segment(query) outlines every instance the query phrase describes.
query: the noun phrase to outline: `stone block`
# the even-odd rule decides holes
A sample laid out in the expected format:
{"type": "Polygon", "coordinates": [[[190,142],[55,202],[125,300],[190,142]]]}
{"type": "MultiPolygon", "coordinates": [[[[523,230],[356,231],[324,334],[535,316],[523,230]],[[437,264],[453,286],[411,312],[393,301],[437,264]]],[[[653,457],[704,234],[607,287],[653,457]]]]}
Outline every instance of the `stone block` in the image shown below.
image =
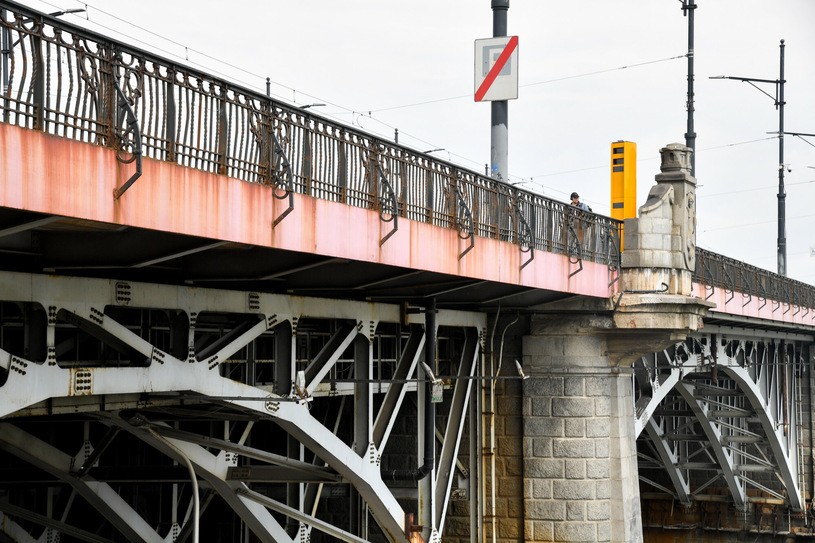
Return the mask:
{"type": "Polygon", "coordinates": [[[523,459],[520,457],[511,457],[503,460],[502,462],[504,471],[502,473],[505,475],[523,477],[523,459]]]}
{"type": "Polygon", "coordinates": [[[674,234],[671,238],[671,252],[683,252],[683,245],[682,236],[678,234],[674,234]]]}
{"type": "Polygon", "coordinates": [[[535,480],[533,490],[533,497],[537,499],[552,499],[553,495],[552,488],[552,480],[535,480]]]}
{"type": "Polygon", "coordinates": [[[564,522],[555,524],[554,541],[573,542],[596,542],[596,529],[594,523],[580,522],[564,522]]]}
{"type": "Polygon", "coordinates": [[[534,416],[547,416],[547,417],[551,415],[551,397],[545,396],[547,397],[537,397],[531,398],[531,415],[534,416]]]}
{"type": "Polygon", "coordinates": [[[611,413],[611,403],[609,397],[598,397],[594,399],[594,416],[599,417],[608,417],[611,413]]]}
{"type": "Polygon", "coordinates": [[[604,500],[595,500],[597,501],[587,502],[586,509],[587,520],[592,520],[596,521],[601,520],[610,520],[610,509],[608,501],[604,500]]]}
{"type": "Polygon", "coordinates": [[[534,539],[531,541],[553,541],[554,535],[554,522],[536,522],[534,525],[534,539]]]}
{"type": "Polygon", "coordinates": [[[670,232],[666,233],[661,233],[641,234],[641,250],[662,251],[669,252],[671,247],[670,240],[670,232]]]}
{"type": "Polygon", "coordinates": [[[608,542],[612,540],[612,527],[610,522],[597,522],[597,537],[596,541],[599,543],[604,542],[608,542]]]}
{"type": "Polygon", "coordinates": [[[601,437],[608,437],[610,434],[610,427],[608,419],[590,419],[585,421],[586,427],[586,437],[592,438],[601,437]]]}
{"type": "Polygon", "coordinates": [[[557,500],[591,500],[595,499],[595,482],[586,480],[555,480],[553,483],[553,497],[557,500]]]}
{"type": "Polygon", "coordinates": [[[586,460],[586,476],[591,479],[608,479],[609,475],[609,462],[605,459],[586,460]]]}
{"type": "Polygon", "coordinates": [[[587,459],[595,457],[595,444],[593,440],[587,439],[556,439],[553,439],[553,456],[556,458],[582,458],[587,459]]]}
{"type": "Polygon", "coordinates": [[[525,417],[531,415],[532,409],[532,398],[525,396],[521,397],[521,415],[525,417]]]}
{"type": "Polygon", "coordinates": [[[502,517],[506,517],[508,513],[508,500],[501,498],[496,498],[496,516],[500,518],[502,517]]]}
{"type": "Polygon", "coordinates": [[[502,417],[498,419],[504,422],[502,431],[499,435],[508,436],[519,437],[523,436],[523,418],[519,416],[515,417],[502,417]]]}
{"type": "Polygon", "coordinates": [[[673,221],[672,217],[665,218],[664,216],[659,218],[655,218],[648,222],[650,222],[651,229],[650,233],[656,234],[671,235],[673,231],[673,221]]]}
{"type": "Polygon", "coordinates": [[[524,366],[530,368],[538,367],[542,358],[551,354],[558,353],[562,354],[562,339],[550,336],[538,335],[546,332],[545,325],[539,326],[533,320],[530,330],[531,335],[522,337],[522,351],[524,355],[524,366]],[[560,347],[558,350],[558,341],[555,340],[561,340],[560,347]]]}
{"type": "Polygon", "coordinates": [[[590,417],[595,415],[595,400],[588,398],[553,398],[552,403],[552,416],[559,417],[590,417]]]}
{"type": "Polygon", "coordinates": [[[520,479],[512,477],[503,477],[498,480],[498,495],[504,497],[517,497],[522,495],[523,491],[522,486],[522,482],[520,479]]]}
{"type": "Polygon", "coordinates": [[[513,497],[508,500],[508,517],[515,519],[523,519],[524,511],[523,499],[519,497],[513,497]]]}
{"type": "Polygon", "coordinates": [[[610,394],[609,389],[610,391],[611,378],[605,377],[589,377],[585,379],[585,396],[594,397],[605,397],[610,394]]]}
{"type": "Polygon", "coordinates": [[[533,443],[532,448],[533,452],[533,456],[541,458],[542,457],[549,457],[553,456],[553,439],[549,438],[537,438],[533,439],[533,443]]]}
{"type": "Polygon", "coordinates": [[[571,418],[563,420],[565,424],[564,428],[565,432],[565,437],[585,437],[585,426],[586,420],[582,418],[571,418]]]}
{"type": "Polygon", "coordinates": [[[565,459],[565,479],[578,479],[582,480],[586,478],[586,460],[582,459],[565,459]]]}
{"type": "Polygon", "coordinates": [[[566,516],[567,520],[572,521],[583,521],[587,520],[586,515],[586,502],[578,501],[574,501],[572,502],[567,502],[566,509],[566,516]]]}
{"type": "Polygon", "coordinates": [[[596,495],[596,499],[611,499],[611,486],[610,481],[606,480],[598,480],[595,484],[596,495]]]}
{"type": "Polygon", "coordinates": [[[498,519],[498,536],[501,538],[513,539],[517,540],[520,534],[520,521],[516,519],[498,519]]]}
{"type": "MultiPolygon", "coordinates": [[[[667,250],[642,250],[638,252],[639,258],[637,265],[631,267],[648,268],[671,268],[673,260],[673,253],[666,249],[667,250]]],[[[659,285],[654,285],[650,288],[655,288],[659,285]]]]}
{"type": "MultiPolygon", "coordinates": [[[[565,344],[565,351],[564,356],[570,358],[588,358],[590,365],[596,364],[596,358],[602,357],[605,343],[602,337],[591,334],[570,335],[565,344]]],[[[592,323],[583,321],[582,325],[591,327],[592,323]]]]}
{"type": "Polygon", "coordinates": [[[585,378],[581,377],[566,377],[564,381],[564,396],[582,396],[586,395],[584,381],[585,383],[585,378]]]}
{"type": "Polygon", "coordinates": [[[595,444],[595,457],[599,459],[609,458],[609,438],[596,438],[594,442],[595,444]]]}
{"type": "Polygon", "coordinates": [[[506,438],[497,440],[497,446],[498,454],[502,456],[523,456],[523,450],[522,441],[519,439],[513,439],[506,438]]]}
{"type": "Polygon", "coordinates": [[[521,405],[520,398],[516,397],[498,397],[496,400],[496,410],[498,415],[513,415],[517,416],[521,415],[521,405]]]}
{"type": "Polygon", "coordinates": [[[561,521],[566,519],[566,503],[558,500],[535,500],[526,504],[526,512],[527,518],[534,520],[542,520],[561,521]]]}
{"type": "Polygon", "coordinates": [[[524,435],[530,437],[544,436],[553,437],[560,437],[564,436],[564,425],[562,419],[547,417],[534,417],[524,419],[524,435]]]}
{"type": "Polygon", "coordinates": [[[524,387],[524,394],[533,397],[550,397],[563,395],[563,378],[559,377],[535,377],[537,378],[528,380],[524,387]]]}
{"type": "Polygon", "coordinates": [[[564,460],[551,458],[543,459],[527,459],[525,464],[524,476],[529,478],[550,479],[561,479],[565,476],[564,460]]]}

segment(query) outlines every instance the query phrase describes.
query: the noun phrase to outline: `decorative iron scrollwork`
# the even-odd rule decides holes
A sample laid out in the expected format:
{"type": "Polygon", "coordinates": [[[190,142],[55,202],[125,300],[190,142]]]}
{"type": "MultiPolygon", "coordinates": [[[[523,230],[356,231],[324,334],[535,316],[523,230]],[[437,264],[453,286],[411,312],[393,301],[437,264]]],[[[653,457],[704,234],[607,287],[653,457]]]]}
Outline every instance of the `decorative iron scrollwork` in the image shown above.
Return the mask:
{"type": "MultiPolygon", "coordinates": [[[[475,233],[473,216],[471,211],[459,189],[458,182],[454,187],[454,191],[457,198],[457,207],[456,214],[458,230],[458,235],[460,239],[465,240],[469,239],[469,245],[458,257],[459,261],[470,251],[474,248],[475,240],[475,233]]],[[[457,181],[461,181],[461,173],[457,173],[457,181]]]]}
{"type": "Polygon", "coordinates": [[[379,205],[379,217],[382,222],[392,222],[392,228],[380,241],[379,245],[382,246],[398,229],[398,205],[397,198],[392,186],[379,163],[377,163],[377,171],[379,175],[379,189],[378,193],[379,205]]]}
{"type": "Polygon", "coordinates": [[[285,217],[293,211],[294,207],[293,192],[294,194],[293,177],[289,160],[273,131],[271,133],[271,139],[273,146],[272,168],[270,170],[270,178],[273,188],[273,197],[279,200],[288,199],[288,206],[272,223],[273,228],[277,226],[285,217]]]}
{"type": "Polygon", "coordinates": [[[131,106],[118,83],[113,81],[117,97],[117,106],[116,139],[115,144],[117,161],[127,164],[136,162],[136,172],[120,187],[114,190],[114,198],[119,199],[124,193],[142,174],[142,147],[141,134],[137,118],[131,106]]]}
{"type": "Polygon", "coordinates": [[[519,228],[518,235],[518,240],[519,248],[521,253],[529,253],[529,258],[521,264],[520,269],[522,269],[532,262],[535,256],[534,252],[535,240],[534,232],[530,226],[523,213],[516,193],[513,198],[513,205],[519,228]]]}

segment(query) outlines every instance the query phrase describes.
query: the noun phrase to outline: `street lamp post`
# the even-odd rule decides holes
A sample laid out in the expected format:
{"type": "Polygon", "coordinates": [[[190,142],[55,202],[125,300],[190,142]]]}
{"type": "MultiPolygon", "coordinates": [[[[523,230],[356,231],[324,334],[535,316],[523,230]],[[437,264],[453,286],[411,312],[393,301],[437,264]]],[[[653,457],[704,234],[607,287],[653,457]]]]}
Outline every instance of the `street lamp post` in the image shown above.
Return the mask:
{"type": "Polygon", "coordinates": [[[688,17],[688,45],[687,62],[688,66],[687,85],[687,130],[685,134],[686,146],[692,150],[691,157],[691,175],[695,177],[695,160],[696,156],[695,147],[696,134],[694,128],[694,14],[697,6],[694,0],[682,0],[682,6],[683,14],[688,17]]]}
{"type": "MultiPolygon", "coordinates": [[[[508,180],[508,100],[496,100],[491,102],[491,177],[504,180],[508,180]]],[[[507,14],[509,7],[509,0],[491,0],[491,8],[493,12],[493,37],[507,37],[507,14]]]]}
{"type": "Polygon", "coordinates": [[[780,39],[780,71],[779,78],[775,80],[728,76],[714,76],[709,79],[731,79],[746,82],[774,100],[775,105],[779,112],[779,128],[778,132],[779,140],[778,181],[778,224],[777,247],[778,273],[783,276],[787,276],[786,255],[785,208],[784,165],[784,86],[785,82],[784,75],[784,40],[780,39]],[[754,83],[766,83],[775,85],[775,96],[771,95],[759,87],[754,83]]]}

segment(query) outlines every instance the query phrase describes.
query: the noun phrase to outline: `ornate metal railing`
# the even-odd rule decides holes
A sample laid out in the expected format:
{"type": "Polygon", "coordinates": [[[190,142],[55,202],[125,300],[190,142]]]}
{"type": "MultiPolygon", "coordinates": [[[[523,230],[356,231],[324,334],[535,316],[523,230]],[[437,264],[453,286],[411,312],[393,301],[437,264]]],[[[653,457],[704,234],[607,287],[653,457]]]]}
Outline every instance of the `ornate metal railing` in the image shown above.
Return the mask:
{"type": "Polygon", "coordinates": [[[7,46],[2,56],[4,85],[0,97],[0,121],[80,141],[113,148],[123,162],[147,157],[274,187],[276,197],[290,199],[293,192],[378,211],[383,220],[392,221],[392,229],[398,228],[398,217],[459,230],[461,237],[474,245],[477,236],[518,243],[527,264],[538,249],[568,255],[577,261],[587,260],[619,267],[620,221],[589,213],[576,214],[572,207],[514,187],[281,102],[213,76],[75,26],[7,0],[0,3],[0,30],[7,46]]]}
{"type": "Polygon", "coordinates": [[[710,295],[716,287],[723,289],[730,295],[728,299],[736,303],[738,293],[738,303],[745,305],[754,298],[758,299],[762,307],[767,303],[771,303],[774,310],[779,309],[782,303],[790,305],[784,311],[793,311],[796,315],[803,310],[803,316],[815,319],[815,287],[716,253],[697,248],[696,253],[696,265],[692,280],[705,285],[710,295]]]}

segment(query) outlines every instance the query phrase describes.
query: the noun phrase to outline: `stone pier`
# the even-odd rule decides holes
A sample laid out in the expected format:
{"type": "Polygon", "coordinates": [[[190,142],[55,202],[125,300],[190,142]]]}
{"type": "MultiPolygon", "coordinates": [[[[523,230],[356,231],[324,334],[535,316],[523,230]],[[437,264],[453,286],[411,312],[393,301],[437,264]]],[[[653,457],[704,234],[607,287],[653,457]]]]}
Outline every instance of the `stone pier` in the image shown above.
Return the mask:
{"type": "Polygon", "coordinates": [[[691,277],[695,256],[695,179],[689,174],[690,150],[677,143],[662,149],[662,168],[645,204],[639,208],[639,218],[626,220],[620,292],[608,300],[579,299],[545,306],[531,321],[529,335],[523,339],[524,366],[531,377],[523,387],[524,540],[538,542],[642,542],[642,532],[633,409],[631,364],[642,355],[662,349],[701,327],[701,318],[711,305],[691,295],[691,277]]]}

